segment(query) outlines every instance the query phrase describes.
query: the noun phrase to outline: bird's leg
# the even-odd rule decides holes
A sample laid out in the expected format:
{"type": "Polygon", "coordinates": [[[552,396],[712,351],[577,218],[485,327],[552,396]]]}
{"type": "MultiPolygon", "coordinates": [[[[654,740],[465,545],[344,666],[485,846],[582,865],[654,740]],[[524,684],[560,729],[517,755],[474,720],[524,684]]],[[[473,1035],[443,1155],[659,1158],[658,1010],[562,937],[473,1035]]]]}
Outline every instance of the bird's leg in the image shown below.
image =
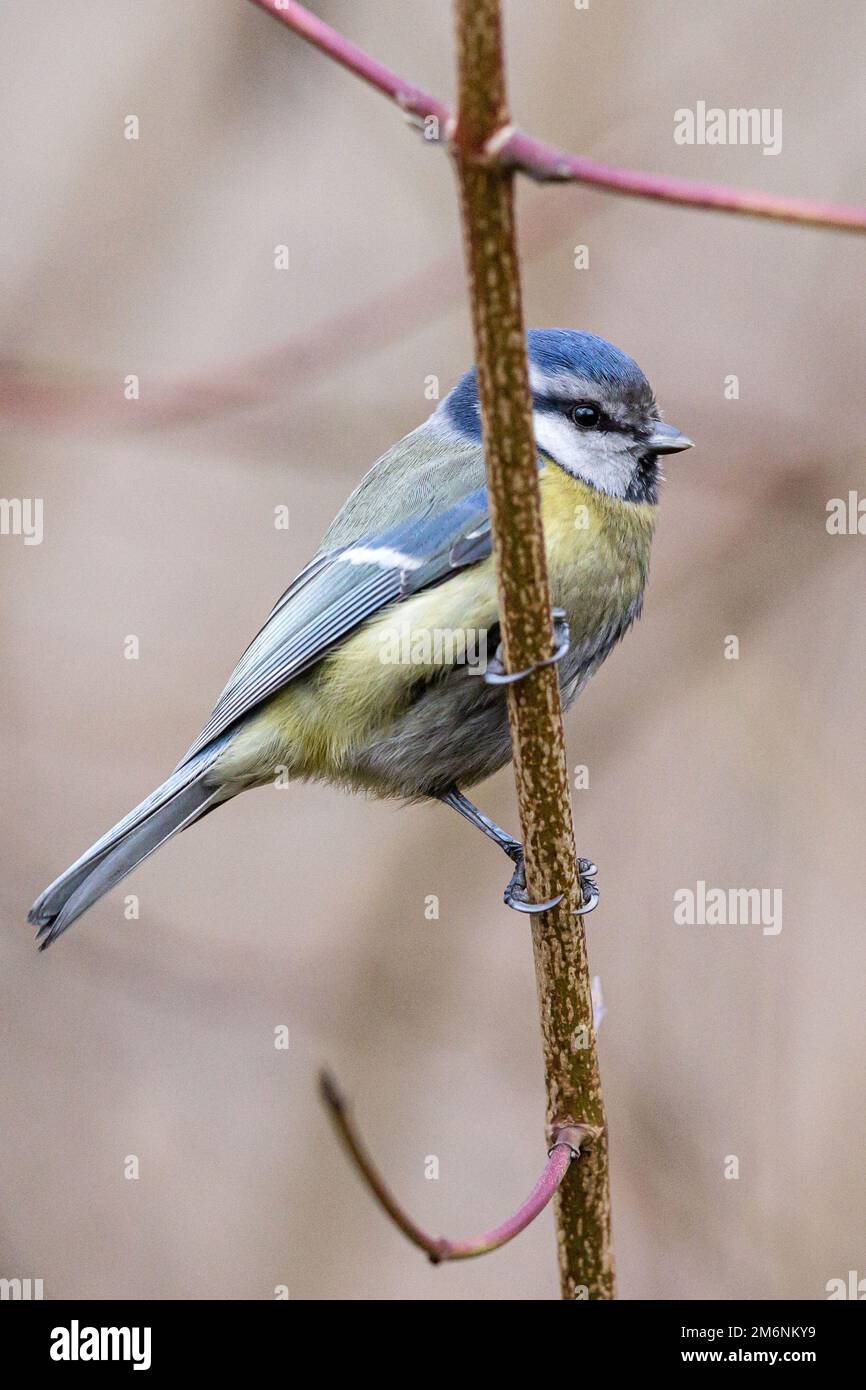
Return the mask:
{"type": "Polygon", "coordinates": [[[543,903],[533,904],[526,899],[526,889],[523,846],[488,817],[455,787],[440,797],[445,804],[452,807],[502,849],[515,864],[515,869],[504,893],[504,902],[510,907],[523,912],[540,912],[555,906],[561,900],[562,894],[543,903]]]}
{"type": "Polygon", "coordinates": [[[501,643],[497,648],[495,655],[488,663],[484,678],[486,683],[492,685],[506,685],[524,679],[534,671],[559,662],[568,652],[570,645],[570,635],[565,610],[561,608],[553,608],[552,613],[553,632],[556,646],[552,656],[521,671],[510,673],[506,673],[503,661],[503,651],[501,643]]]}
{"type": "MultiPolygon", "coordinates": [[[[455,787],[438,797],[443,803],[452,807],[502,849],[515,864],[515,870],[504,892],[504,902],[515,910],[527,913],[535,913],[545,911],[557,905],[562,899],[562,894],[542,903],[532,903],[526,896],[526,888],[523,846],[488,817],[455,787]]],[[[592,876],[597,872],[596,866],[589,860],[581,858],[578,862],[578,871],[584,904],[581,910],[584,915],[596,908],[599,898],[598,888],[592,876]]]]}

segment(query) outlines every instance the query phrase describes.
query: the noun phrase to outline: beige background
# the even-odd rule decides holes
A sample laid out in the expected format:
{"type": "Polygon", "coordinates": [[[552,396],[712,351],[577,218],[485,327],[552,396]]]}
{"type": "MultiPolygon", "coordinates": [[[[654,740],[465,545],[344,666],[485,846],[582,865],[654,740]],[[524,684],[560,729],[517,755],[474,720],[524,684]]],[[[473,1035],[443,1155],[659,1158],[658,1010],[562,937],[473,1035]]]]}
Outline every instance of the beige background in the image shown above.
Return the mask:
{"type": "MultiPolygon", "coordinates": [[[[549,1299],[557,1292],[550,1214],[504,1252],[459,1267],[432,1269],[381,1219],[347,1166],[315,1098],[315,1068],[328,1061],[354,1098],[369,1142],[417,1219],[453,1237],[496,1223],[526,1195],[543,1161],[540,1047],[526,923],[500,905],[505,863],[444,808],[369,804],[320,787],[243,797],[159,853],[43,957],[23,918],[38,890],[164,776],[199,728],[236,657],[370,461],[426,414],[425,376],[450,386],[471,358],[452,174],[385,103],[241,0],[52,0],[3,6],[1,92],[5,217],[0,232],[4,497],[44,497],[44,544],[3,536],[2,1057],[0,1276],[43,1277],[47,1296],[269,1298],[284,1283],[294,1298],[549,1299]],[[140,921],[124,921],[124,890],[140,897],[140,921]],[[126,374],[140,374],[141,401],[123,402],[126,374]],[[440,895],[440,921],[424,920],[426,894],[440,895]],[[140,117],[139,142],[122,138],[128,113],[140,117]],[[273,528],[276,505],[291,508],[289,532],[273,528]],[[273,269],[278,243],[290,247],[291,269],[273,269]],[[123,659],[126,635],[139,636],[140,660],[123,659]],[[287,1054],[272,1045],[278,1024],[292,1032],[287,1054]],[[440,1181],[424,1180],[426,1155],[440,1159],[440,1181]],[[139,1181],[122,1176],[128,1154],[140,1158],[139,1181]]],[[[595,329],[637,356],[669,416],[700,444],[670,463],[645,617],[568,717],[570,761],[590,767],[590,788],[574,796],[579,848],[599,861],[604,900],[589,926],[591,962],[605,993],[602,1057],[613,1147],[616,1250],[624,1298],[824,1298],[826,1280],[866,1269],[863,1197],[864,538],[826,535],[826,500],[863,485],[863,246],[859,239],[526,185],[520,193],[527,321],[595,329]],[[784,928],[674,926],[672,893],[696,883],[784,890],[784,928]],[[590,246],[590,269],[573,269],[574,245],[590,246]],[[726,635],[740,637],[740,661],[723,659],[726,635]],[[722,1177],[730,1154],[739,1156],[739,1181],[722,1177]],[[723,398],[733,372],[741,399],[723,398]]],[[[626,165],[853,202],[862,199],[866,10],[858,3],[626,0],[508,4],[511,97],[520,122],[544,137],[626,165]],[[783,109],[783,151],[674,145],[674,110],[697,103],[783,109]]],[[[453,91],[451,19],[445,0],[335,0],[316,9],[379,57],[447,98],[453,91]]],[[[506,771],[478,793],[490,813],[516,827],[514,788],[506,771]]]]}

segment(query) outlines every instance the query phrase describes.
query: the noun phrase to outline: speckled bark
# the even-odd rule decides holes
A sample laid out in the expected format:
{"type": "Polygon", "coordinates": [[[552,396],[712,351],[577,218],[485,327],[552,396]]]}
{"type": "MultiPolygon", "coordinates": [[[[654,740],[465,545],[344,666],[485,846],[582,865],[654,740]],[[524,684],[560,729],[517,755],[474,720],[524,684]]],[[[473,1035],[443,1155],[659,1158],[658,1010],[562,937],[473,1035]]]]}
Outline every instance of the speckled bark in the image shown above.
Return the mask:
{"type": "MultiPolygon", "coordinates": [[[[471,289],[473,322],[499,592],[501,627],[507,669],[520,670],[550,655],[553,648],[535,445],[533,435],[515,231],[512,172],[482,165],[484,147],[508,122],[498,0],[455,0],[459,71],[459,110],[453,145],[460,186],[463,227],[471,289]]],[[[614,1295],[606,1134],[583,925],[580,919],[568,777],[557,676],[551,666],[507,688],[520,815],[530,895],[539,901],[565,891],[561,906],[531,921],[546,1071],[548,1137],[556,1125],[572,1122],[597,1127],[600,1137],[572,1164],[557,1197],[557,1229],[563,1298],[611,1299],[614,1295]]]]}

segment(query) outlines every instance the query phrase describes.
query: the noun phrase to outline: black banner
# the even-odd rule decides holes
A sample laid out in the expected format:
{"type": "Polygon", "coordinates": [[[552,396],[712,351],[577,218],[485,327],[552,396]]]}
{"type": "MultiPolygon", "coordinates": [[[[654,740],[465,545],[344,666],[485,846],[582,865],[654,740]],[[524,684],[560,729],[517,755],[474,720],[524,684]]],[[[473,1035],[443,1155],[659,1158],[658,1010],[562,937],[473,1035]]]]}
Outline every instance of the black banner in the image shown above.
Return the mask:
{"type": "MultiPolygon", "coordinates": [[[[334,1345],[322,1337],[321,1319],[308,1320],[308,1305],[298,1302],[126,1302],[6,1301],[0,1308],[7,1364],[60,1376],[98,1376],[100,1370],[143,1375],[190,1370],[228,1374],[260,1365],[264,1357],[296,1375],[305,1332],[310,1332],[310,1353],[333,1365],[334,1345]]],[[[851,1364],[861,1344],[864,1325],[856,1311],[833,1302],[659,1303],[625,1301],[591,1306],[582,1303],[552,1315],[569,1317],[568,1341],[541,1342],[547,1360],[553,1347],[568,1362],[576,1351],[581,1372],[639,1365],[650,1371],[707,1366],[805,1366],[831,1372],[851,1364]]],[[[410,1326],[379,1325],[373,1305],[365,1301],[366,1325],[364,1339],[353,1339],[351,1372],[355,1371],[359,1347],[369,1346],[381,1366],[402,1361],[401,1343],[410,1326]]],[[[462,1324],[462,1339],[477,1339],[479,1359],[497,1361],[489,1340],[488,1313],[478,1325],[462,1324]]],[[[444,1308],[436,1302],[437,1361],[448,1356],[438,1340],[444,1308]]],[[[535,1325],[530,1322],[521,1335],[526,1354],[535,1325]]],[[[510,1344],[515,1330],[512,1319],[503,1347],[510,1344]]],[[[562,1335],[553,1323],[549,1331],[562,1335]]]]}

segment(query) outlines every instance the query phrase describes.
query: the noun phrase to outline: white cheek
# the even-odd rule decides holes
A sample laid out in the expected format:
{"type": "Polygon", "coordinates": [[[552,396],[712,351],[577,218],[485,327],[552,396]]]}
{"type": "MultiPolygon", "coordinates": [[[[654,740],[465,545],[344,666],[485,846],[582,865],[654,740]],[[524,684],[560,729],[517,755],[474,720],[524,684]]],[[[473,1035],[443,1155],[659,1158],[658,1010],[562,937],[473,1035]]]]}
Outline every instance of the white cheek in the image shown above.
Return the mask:
{"type": "Polygon", "coordinates": [[[537,411],[533,413],[536,442],[566,471],[587,481],[600,490],[610,495],[623,497],[626,493],[633,469],[633,461],[627,451],[607,440],[604,434],[594,434],[589,445],[563,415],[537,411]]]}
{"type": "Polygon", "coordinates": [[[533,415],[535,438],[540,447],[552,456],[561,467],[574,474],[581,473],[581,463],[585,461],[579,438],[564,416],[548,412],[535,411],[533,415]]]}

